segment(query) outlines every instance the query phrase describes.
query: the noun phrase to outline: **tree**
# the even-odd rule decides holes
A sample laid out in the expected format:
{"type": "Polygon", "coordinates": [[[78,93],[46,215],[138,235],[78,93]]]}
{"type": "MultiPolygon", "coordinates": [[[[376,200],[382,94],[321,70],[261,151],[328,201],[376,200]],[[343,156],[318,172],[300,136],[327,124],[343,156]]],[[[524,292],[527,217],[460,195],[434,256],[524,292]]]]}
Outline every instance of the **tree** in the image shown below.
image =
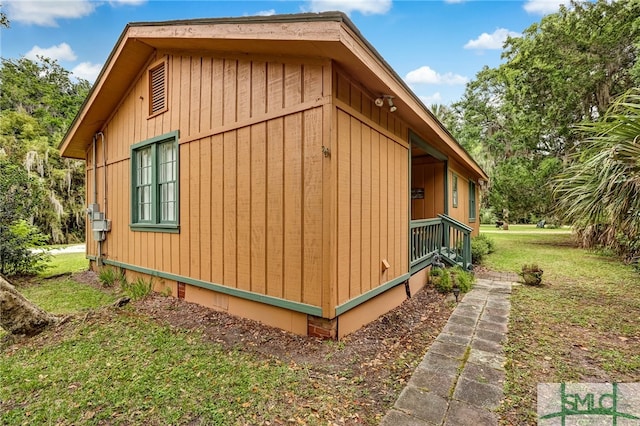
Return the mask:
{"type": "Polygon", "coordinates": [[[640,256],[640,162],[640,89],[633,89],[615,101],[599,122],[585,122],[579,128],[586,137],[577,146],[576,152],[571,156],[571,163],[557,180],[556,191],[559,202],[559,210],[578,230],[584,245],[588,246],[601,245],[615,250],[631,259],[640,256]]]}
{"type": "Polygon", "coordinates": [[[524,207],[533,215],[551,214],[554,201],[548,183],[572,154],[580,138],[576,124],[585,121],[595,121],[604,114],[612,99],[632,87],[640,85],[640,62],[637,57],[640,47],[640,0],[617,2],[599,1],[572,3],[570,7],[562,7],[558,13],[546,16],[526,30],[522,37],[507,39],[503,53],[504,63],[496,68],[485,67],[467,86],[463,98],[453,105],[453,112],[446,123],[454,135],[490,175],[489,201],[497,212],[505,205],[519,218],[524,218],[524,207]]]}
{"type": "Polygon", "coordinates": [[[561,169],[561,162],[553,157],[542,160],[539,164],[533,161],[521,158],[513,157],[501,163],[493,170],[488,196],[489,205],[497,212],[508,211],[511,222],[529,223],[544,218],[549,219],[553,214],[553,188],[550,181],[561,169]]]}
{"type": "MultiPolygon", "coordinates": [[[[10,28],[10,25],[9,21],[5,13],[0,11],[0,27],[10,28]]],[[[1,3],[0,6],[1,8],[1,3]]]]}
{"type": "Polygon", "coordinates": [[[0,273],[4,275],[10,275],[22,273],[31,273],[38,270],[46,259],[46,253],[36,253],[31,250],[33,246],[43,242],[44,236],[39,233],[38,229],[25,220],[39,201],[41,194],[38,182],[33,180],[23,168],[9,162],[0,155],[0,273]]]}
{"type": "Polygon", "coordinates": [[[0,83],[2,87],[0,94],[0,111],[21,111],[37,119],[46,133],[58,142],[74,118],[90,89],[90,85],[86,80],[72,81],[69,71],[65,69],[54,60],[40,56],[36,62],[27,58],[13,59],[1,59],[0,76],[0,83]]]}
{"type": "Polygon", "coordinates": [[[64,133],[71,122],[89,90],[89,84],[83,80],[76,83],[70,79],[70,74],[54,61],[46,59],[37,62],[24,58],[19,60],[2,59],[0,71],[0,148],[10,163],[22,165],[39,184],[44,193],[40,203],[35,205],[29,220],[49,236],[49,242],[58,243],[80,240],[84,237],[84,164],[80,161],[61,158],[57,147],[64,133]]]}
{"type": "MultiPolygon", "coordinates": [[[[25,235],[24,229],[28,229],[26,233],[27,238],[33,238],[34,229],[23,220],[15,218],[25,215],[36,198],[29,191],[29,177],[24,170],[6,160],[6,153],[0,145],[0,272],[4,274],[7,263],[7,254],[10,250],[11,264],[16,259],[14,236],[25,235]],[[15,227],[22,228],[23,232],[19,232],[15,227]]],[[[35,335],[51,324],[58,319],[34,305],[22,296],[4,277],[0,276],[0,327],[13,334],[35,335]]],[[[18,264],[24,263],[24,259],[30,262],[39,256],[27,250],[17,258],[22,258],[23,262],[17,261],[18,264]]],[[[0,11],[0,27],[9,27],[9,21],[4,13],[0,11]]]]}
{"type": "Polygon", "coordinates": [[[507,39],[502,57],[507,61],[502,65],[509,80],[510,90],[506,92],[507,100],[519,110],[536,116],[540,135],[539,146],[551,154],[560,157],[572,152],[574,144],[578,137],[574,125],[583,121],[596,119],[604,114],[613,99],[640,82],[634,78],[632,70],[637,61],[640,38],[640,0],[617,2],[599,0],[595,2],[572,2],[570,7],[561,6],[559,13],[546,15],[539,23],[534,24],[524,31],[523,37],[507,39]]]}

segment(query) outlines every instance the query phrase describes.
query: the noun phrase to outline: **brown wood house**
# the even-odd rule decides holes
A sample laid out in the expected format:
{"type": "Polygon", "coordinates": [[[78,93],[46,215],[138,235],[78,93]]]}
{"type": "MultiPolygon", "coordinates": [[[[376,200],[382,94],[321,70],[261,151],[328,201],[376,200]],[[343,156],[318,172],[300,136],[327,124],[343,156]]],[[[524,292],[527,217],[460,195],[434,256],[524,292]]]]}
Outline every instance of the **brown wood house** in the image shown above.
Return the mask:
{"type": "Polygon", "coordinates": [[[488,179],[485,173],[365,39],[342,12],[161,22],[128,24],[61,145],[62,156],[85,160],[88,208],[87,255],[94,267],[120,267],[130,281],[139,277],[152,281],[155,291],[169,291],[173,296],[301,334],[341,338],[396,306],[426,283],[426,270],[436,252],[452,264],[470,265],[470,236],[478,233],[479,186],[488,179]]]}

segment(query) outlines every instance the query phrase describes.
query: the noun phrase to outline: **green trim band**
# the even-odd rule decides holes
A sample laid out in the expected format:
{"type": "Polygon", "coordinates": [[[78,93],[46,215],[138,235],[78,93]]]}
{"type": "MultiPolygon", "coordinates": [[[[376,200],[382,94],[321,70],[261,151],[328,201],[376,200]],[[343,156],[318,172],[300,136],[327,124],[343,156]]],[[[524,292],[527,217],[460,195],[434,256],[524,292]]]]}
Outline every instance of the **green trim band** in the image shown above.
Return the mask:
{"type": "Polygon", "coordinates": [[[394,287],[408,280],[409,280],[411,274],[407,273],[383,284],[367,292],[340,305],[335,308],[336,316],[344,313],[394,287]]]}
{"type": "Polygon", "coordinates": [[[177,233],[180,233],[179,225],[172,225],[150,224],[141,224],[137,223],[135,224],[129,224],[129,226],[132,231],[151,232],[177,233]]]}
{"type": "MultiPolygon", "coordinates": [[[[103,263],[114,266],[123,268],[157,277],[181,282],[236,297],[290,310],[320,317],[322,316],[322,309],[319,307],[298,302],[290,301],[275,297],[251,292],[244,290],[229,287],[219,284],[207,282],[183,276],[164,272],[141,267],[107,259],[103,259],[103,263]]],[[[86,256],[91,260],[96,260],[96,256],[86,256]]]]}

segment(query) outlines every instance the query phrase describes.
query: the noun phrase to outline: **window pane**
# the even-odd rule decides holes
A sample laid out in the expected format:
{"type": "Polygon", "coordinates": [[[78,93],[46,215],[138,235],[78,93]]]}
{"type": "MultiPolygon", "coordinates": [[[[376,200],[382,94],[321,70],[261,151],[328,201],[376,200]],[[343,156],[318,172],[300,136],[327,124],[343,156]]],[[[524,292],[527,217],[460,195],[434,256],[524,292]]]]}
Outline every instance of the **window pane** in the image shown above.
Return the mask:
{"type": "Polygon", "coordinates": [[[164,209],[164,215],[163,220],[166,221],[175,221],[175,204],[170,202],[164,204],[165,208],[164,209]]]}
{"type": "Polygon", "coordinates": [[[159,169],[158,182],[161,183],[165,182],[166,180],[166,170],[165,166],[161,163],[159,165],[159,169]]]}
{"type": "Polygon", "coordinates": [[[175,221],[175,202],[176,196],[175,192],[176,188],[174,181],[169,183],[165,183],[160,186],[161,208],[161,221],[175,221]]]}
{"type": "Polygon", "coordinates": [[[167,213],[168,208],[167,203],[161,203],[161,221],[163,221],[167,220],[168,212],[167,213]]]}
{"type": "Polygon", "coordinates": [[[173,162],[167,164],[166,170],[167,176],[167,181],[173,181],[176,179],[175,172],[175,165],[176,165],[175,161],[171,161],[173,162]]]}
{"type": "Polygon", "coordinates": [[[142,220],[147,220],[145,221],[151,220],[151,205],[150,203],[148,204],[143,204],[142,207],[142,220]]]}
{"type": "Polygon", "coordinates": [[[148,147],[143,149],[138,150],[138,163],[139,167],[146,167],[151,165],[151,149],[152,148],[148,147]]]}
{"type": "Polygon", "coordinates": [[[159,181],[163,183],[166,182],[173,180],[171,172],[171,163],[166,163],[161,166],[161,169],[162,179],[159,181]]]}
{"type": "Polygon", "coordinates": [[[161,161],[164,162],[170,162],[174,160],[174,158],[175,144],[172,142],[168,142],[170,143],[165,143],[161,145],[161,161]]]}
{"type": "Polygon", "coordinates": [[[171,182],[172,183],[168,183],[165,185],[167,188],[167,192],[166,196],[165,201],[169,201],[171,202],[175,201],[175,183],[171,182]]]}

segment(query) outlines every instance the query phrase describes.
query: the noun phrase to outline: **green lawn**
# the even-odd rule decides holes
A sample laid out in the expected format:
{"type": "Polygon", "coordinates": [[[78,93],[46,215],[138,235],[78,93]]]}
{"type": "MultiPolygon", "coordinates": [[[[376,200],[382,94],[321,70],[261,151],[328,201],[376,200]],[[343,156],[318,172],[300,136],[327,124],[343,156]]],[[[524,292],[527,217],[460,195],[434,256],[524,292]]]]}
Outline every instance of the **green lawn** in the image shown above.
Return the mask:
{"type": "Polygon", "coordinates": [[[89,262],[86,258],[84,253],[65,253],[63,254],[58,254],[51,257],[45,270],[38,274],[42,277],[49,277],[67,273],[83,271],[88,269],[89,262]]]}
{"type": "Polygon", "coordinates": [[[107,305],[113,302],[115,298],[113,295],[99,290],[87,285],[78,283],[70,278],[57,278],[59,279],[42,280],[32,285],[20,288],[19,291],[28,299],[32,301],[45,310],[55,314],[71,314],[107,305]]]}
{"type": "Polygon", "coordinates": [[[511,298],[512,306],[506,350],[508,359],[507,366],[506,400],[502,408],[503,424],[534,424],[536,420],[536,388],[538,383],[563,382],[640,382],[640,277],[632,267],[623,264],[616,259],[575,247],[569,230],[537,229],[533,226],[511,226],[509,231],[481,228],[496,244],[497,251],[487,257],[484,265],[493,270],[519,272],[523,264],[537,263],[544,271],[542,287],[516,286],[511,298]]]}
{"type": "Polygon", "coordinates": [[[1,354],[0,371],[0,424],[54,424],[61,425],[98,424],[216,424],[253,423],[271,417],[270,408],[286,406],[281,400],[287,392],[296,390],[303,375],[280,363],[256,359],[238,351],[227,352],[219,345],[205,342],[197,332],[186,332],[155,324],[131,311],[120,314],[75,322],[52,341],[52,335],[43,342],[37,339],[30,343],[1,354]]]}
{"type": "MultiPolygon", "coordinates": [[[[0,332],[0,425],[47,424],[68,425],[117,424],[264,424],[269,421],[279,424],[326,424],[327,419],[346,417],[357,398],[353,387],[346,385],[329,389],[325,383],[313,381],[305,368],[269,357],[263,357],[215,343],[196,330],[184,330],[152,321],[129,305],[119,309],[111,306],[116,297],[111,291],[77,283],[67,276],[49,279],[37,277],[17,288],[24,296],[48,311],[70,317],[66,323],[29,339],[12,339],[0,332]]],[[[59,263],[58,270],[64,273],[76,268],[73,254],[59,263]]]]}

